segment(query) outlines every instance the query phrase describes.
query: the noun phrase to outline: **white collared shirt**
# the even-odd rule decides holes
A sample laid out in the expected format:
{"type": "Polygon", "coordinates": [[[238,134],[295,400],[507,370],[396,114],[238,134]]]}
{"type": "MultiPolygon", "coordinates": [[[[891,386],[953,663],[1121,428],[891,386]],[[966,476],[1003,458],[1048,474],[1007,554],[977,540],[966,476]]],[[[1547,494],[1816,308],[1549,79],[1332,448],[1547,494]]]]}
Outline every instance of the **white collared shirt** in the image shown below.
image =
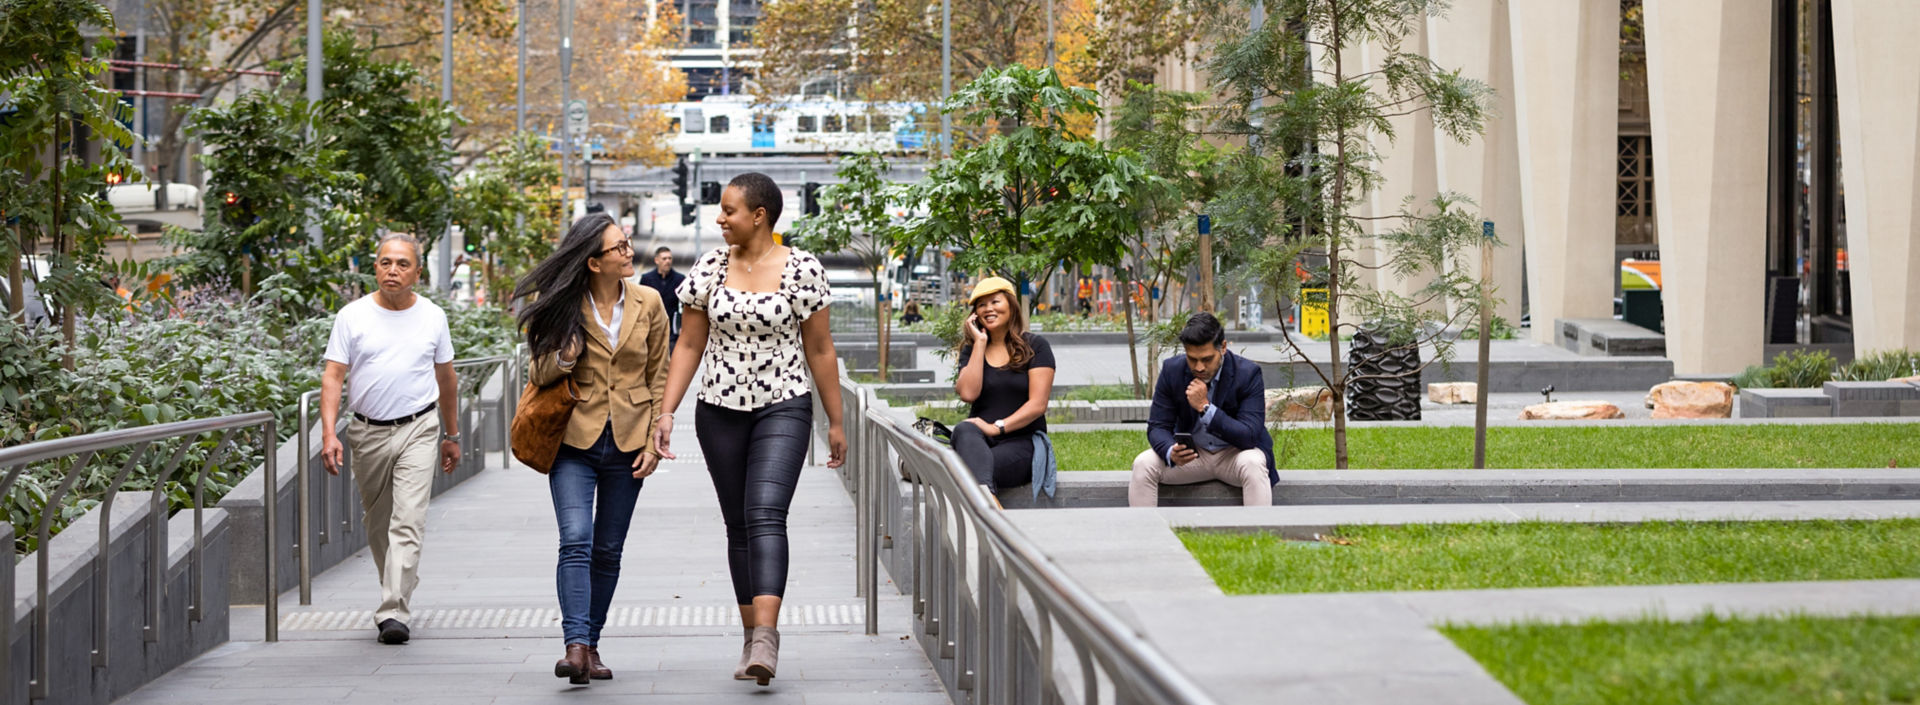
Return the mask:
{"type": "Polygon", "coordinates": [[[591,291],[588,292],[590,306],[594,313],[596,322],[605,334],[611,350],[617,351],[620,344],[619,332],[622,324],[624,311],[624,291],[615,300],[610,321],[601,319],[598,307],[591,291]]]}

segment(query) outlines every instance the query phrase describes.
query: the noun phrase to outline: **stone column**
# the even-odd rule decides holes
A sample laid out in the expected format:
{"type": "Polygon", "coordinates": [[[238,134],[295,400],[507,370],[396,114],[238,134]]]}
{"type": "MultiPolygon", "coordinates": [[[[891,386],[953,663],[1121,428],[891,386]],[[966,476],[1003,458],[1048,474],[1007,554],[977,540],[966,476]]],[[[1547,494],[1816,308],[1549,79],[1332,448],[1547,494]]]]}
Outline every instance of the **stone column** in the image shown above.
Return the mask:
{"type": "Polygon", "coordinates": [[[1848,255],[1851,280],[1855,353],[1859,356],[1892,349],[1920,349],[1920,42],[1913,36],[1920,27],[1920,3],[1879,0],[1833,0],[1833,24],[1848,255]]]}
{"type": "Polygon", "coordinates": [[[1661,256],[1667,354],[1679,374],[1732,374],[1763,361],[1768,154],[1771,3],[1766,0],[1648,0],[1644,6],[1656,212],[1661,256]]]}
{"type": "Polygon", "coordinates": [[[1616,270],[1614,259],[1615,154],[1617,146],[1619,0],[1509,0],[1517,128],[1530,316],[1534,341],[1556,344],[1558,318],[1610,318],[1616,270]]]}
{"type": "Polygon", "coordinates": [[[1460,70],[1465,77],[1485,82],[1493,92],[1481,135],[1464,145],[1436,132],[1437,190],[1454,192],[1473,200],[1483,219],[1493,221],[1502,246],[1495,250],[1492,271],[1482,274],[1478,252],[1467,255],[1464,270],[1472,276],[1489,276],[1494,287],[1495,313],[1517,327],[1522,313],[1524,228],[1521,204],[1521,187],[1516,125],[1511,41],[1507,11],[1500,0],[1456,0],[1446,15],[1429,19],[1428,39],[1429,55],[1442,70],[1460,70]]]}

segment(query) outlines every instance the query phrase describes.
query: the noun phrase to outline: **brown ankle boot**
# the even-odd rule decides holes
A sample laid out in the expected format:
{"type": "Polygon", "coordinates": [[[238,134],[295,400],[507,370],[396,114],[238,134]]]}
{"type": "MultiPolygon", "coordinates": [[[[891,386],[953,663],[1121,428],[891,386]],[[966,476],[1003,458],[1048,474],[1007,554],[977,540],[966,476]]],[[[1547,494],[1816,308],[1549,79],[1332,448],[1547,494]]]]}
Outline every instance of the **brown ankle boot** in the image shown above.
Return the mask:
{"type": "Polygon", "coordinates": [[[605,666],[600,657],[597,647],[588,647],[588,671],[590,679],[597,680],[608,680],[613,678],[612,671],[605,666]]]}
{"type": "Polygon", "coordinates": [[[759,626],[754,628],[746,674],[752,677],[760,686],[766,686],[775,675],[777,666],[779,645],[779,634],[776,627],[759,626]]]}
{"type": "Polygon", "coordinates": [[[568,678],[570,683],[576,685],[589,684],[589,647],[584,644],[566,644],[564,657],[556,662],[554,669],[555,676],[568,678]]]}
{"type": "Polygon", "coordinates": [[[740,661],[733,675],[733,680],[757,680],[752,676],[748,675],[747,671],[750,661],[753,638],[753,629],[749,628],[745,630],[740,661]]]}

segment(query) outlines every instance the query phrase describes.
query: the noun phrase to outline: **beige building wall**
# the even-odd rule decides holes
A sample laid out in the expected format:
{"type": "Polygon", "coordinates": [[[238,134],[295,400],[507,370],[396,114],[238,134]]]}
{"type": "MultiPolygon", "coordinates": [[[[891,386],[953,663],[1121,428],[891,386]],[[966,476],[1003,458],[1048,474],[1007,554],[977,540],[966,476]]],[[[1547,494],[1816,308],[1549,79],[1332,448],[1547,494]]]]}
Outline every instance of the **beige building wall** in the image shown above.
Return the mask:
{"type": "MultiPolygon", "coordinates": [[[[1438,193],[1435,130],[1431,112],[1422,110],[1389,118],[1391,134],[1375,133],[1369,137],[1380,160],[1375,166],[1381,178],[1379,187],[1368,196],[1371,215],[1390,219],[1369,221],[1365,226],[1375,236],[1408,227],[1405,221],[1390,218],[1404,211],[1416,214],[1431,214],[1431,202],[1438,193]]],[[[1383,269],[1377,275],[1377,286],[1412,300],[1428,310],[1443,310],[1447,303],[1444,298],[1429,298],[1419,292],[1434,280],[1430,272],[1405,278],[1383,269]]],[[[1418,23],[1402,41],[1400,50],[1410,54],[1427,55],[1427,31],[1424,23],[1418,23]]],[[[1380,45],[1370,44],[1361,49],[1368,72],[1379,71],[1387,57],[1386,52],[1380,45]]],[[[1384,262],[1393,257],[1392,247],[1377,239],[1373,244],[1377,261],[1384,262]]],[[[1388,87],[1383,76],[1373,80],[1375,94],[1387,96],[1388,87]]]]}
{"type": "MultiPolygon", "coordinates": [[[[1521,211],[1521,187],[1516,126],[1511,41],[1506,0],[1456,0],[1446,15],[1428,20],[1428,55],[1442,70],[1460,70],[1465,77],[1486,83],[1493,92],[1481,135],[1464,145],[1436,132],[1434,139],[1438,191],[1457,193],[1473,200],[1483,219],[1493,221],[1502,246],[1495,249],[1489,275],[1497,301],[1495,313],[1517,327],[1522,313],[1524,226],[1521,211]]],[[[1469,253],[1464,264],[1467,275],[1481,277],[1481,259],[1477,253],[1469,253]]]]}
{"type": "Polygon", "coordinates": [[[1533,340],[1550,344],[1556,342],[1556,318],[1611,318],[1614,283],[1614,165],[1617,134],[1620,10],[1618,0],[1507,0],[1512,37],[1515,96],[1527,273],[1533,340]]]}
{"type": "Polygon", "coordinates": [[[1767,0],[1646,0],[1644,14],[1657,230],[1661,256],[1666,351],[1678,374],[1731,374],[1762,362],[1767,208],[1771,2],[1767,0]]]}
{"type": "Polygon", "coordinates": [[[1920,37],[1920,3],[1903,0],[1833,0],[1834,41],[1848,250],[1851,278],[1855,351],[1858,356],[1899,348],[1920,349],[1920,37]]]}

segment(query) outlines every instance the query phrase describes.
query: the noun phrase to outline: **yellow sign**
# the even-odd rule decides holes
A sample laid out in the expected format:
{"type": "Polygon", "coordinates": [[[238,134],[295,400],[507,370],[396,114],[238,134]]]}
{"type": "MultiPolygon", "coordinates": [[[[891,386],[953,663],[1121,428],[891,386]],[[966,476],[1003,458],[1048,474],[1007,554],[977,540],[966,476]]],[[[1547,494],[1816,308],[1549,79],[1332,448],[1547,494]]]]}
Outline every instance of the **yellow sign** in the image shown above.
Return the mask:
{"type": "Polygon", "coordinates": [[[1329,333],[1328,294],[1327,289],[1300,289],[1300,305],[1301,309],[1300,328],[1302,334],[1311,337],[1324,337],[1329,333]]]}

